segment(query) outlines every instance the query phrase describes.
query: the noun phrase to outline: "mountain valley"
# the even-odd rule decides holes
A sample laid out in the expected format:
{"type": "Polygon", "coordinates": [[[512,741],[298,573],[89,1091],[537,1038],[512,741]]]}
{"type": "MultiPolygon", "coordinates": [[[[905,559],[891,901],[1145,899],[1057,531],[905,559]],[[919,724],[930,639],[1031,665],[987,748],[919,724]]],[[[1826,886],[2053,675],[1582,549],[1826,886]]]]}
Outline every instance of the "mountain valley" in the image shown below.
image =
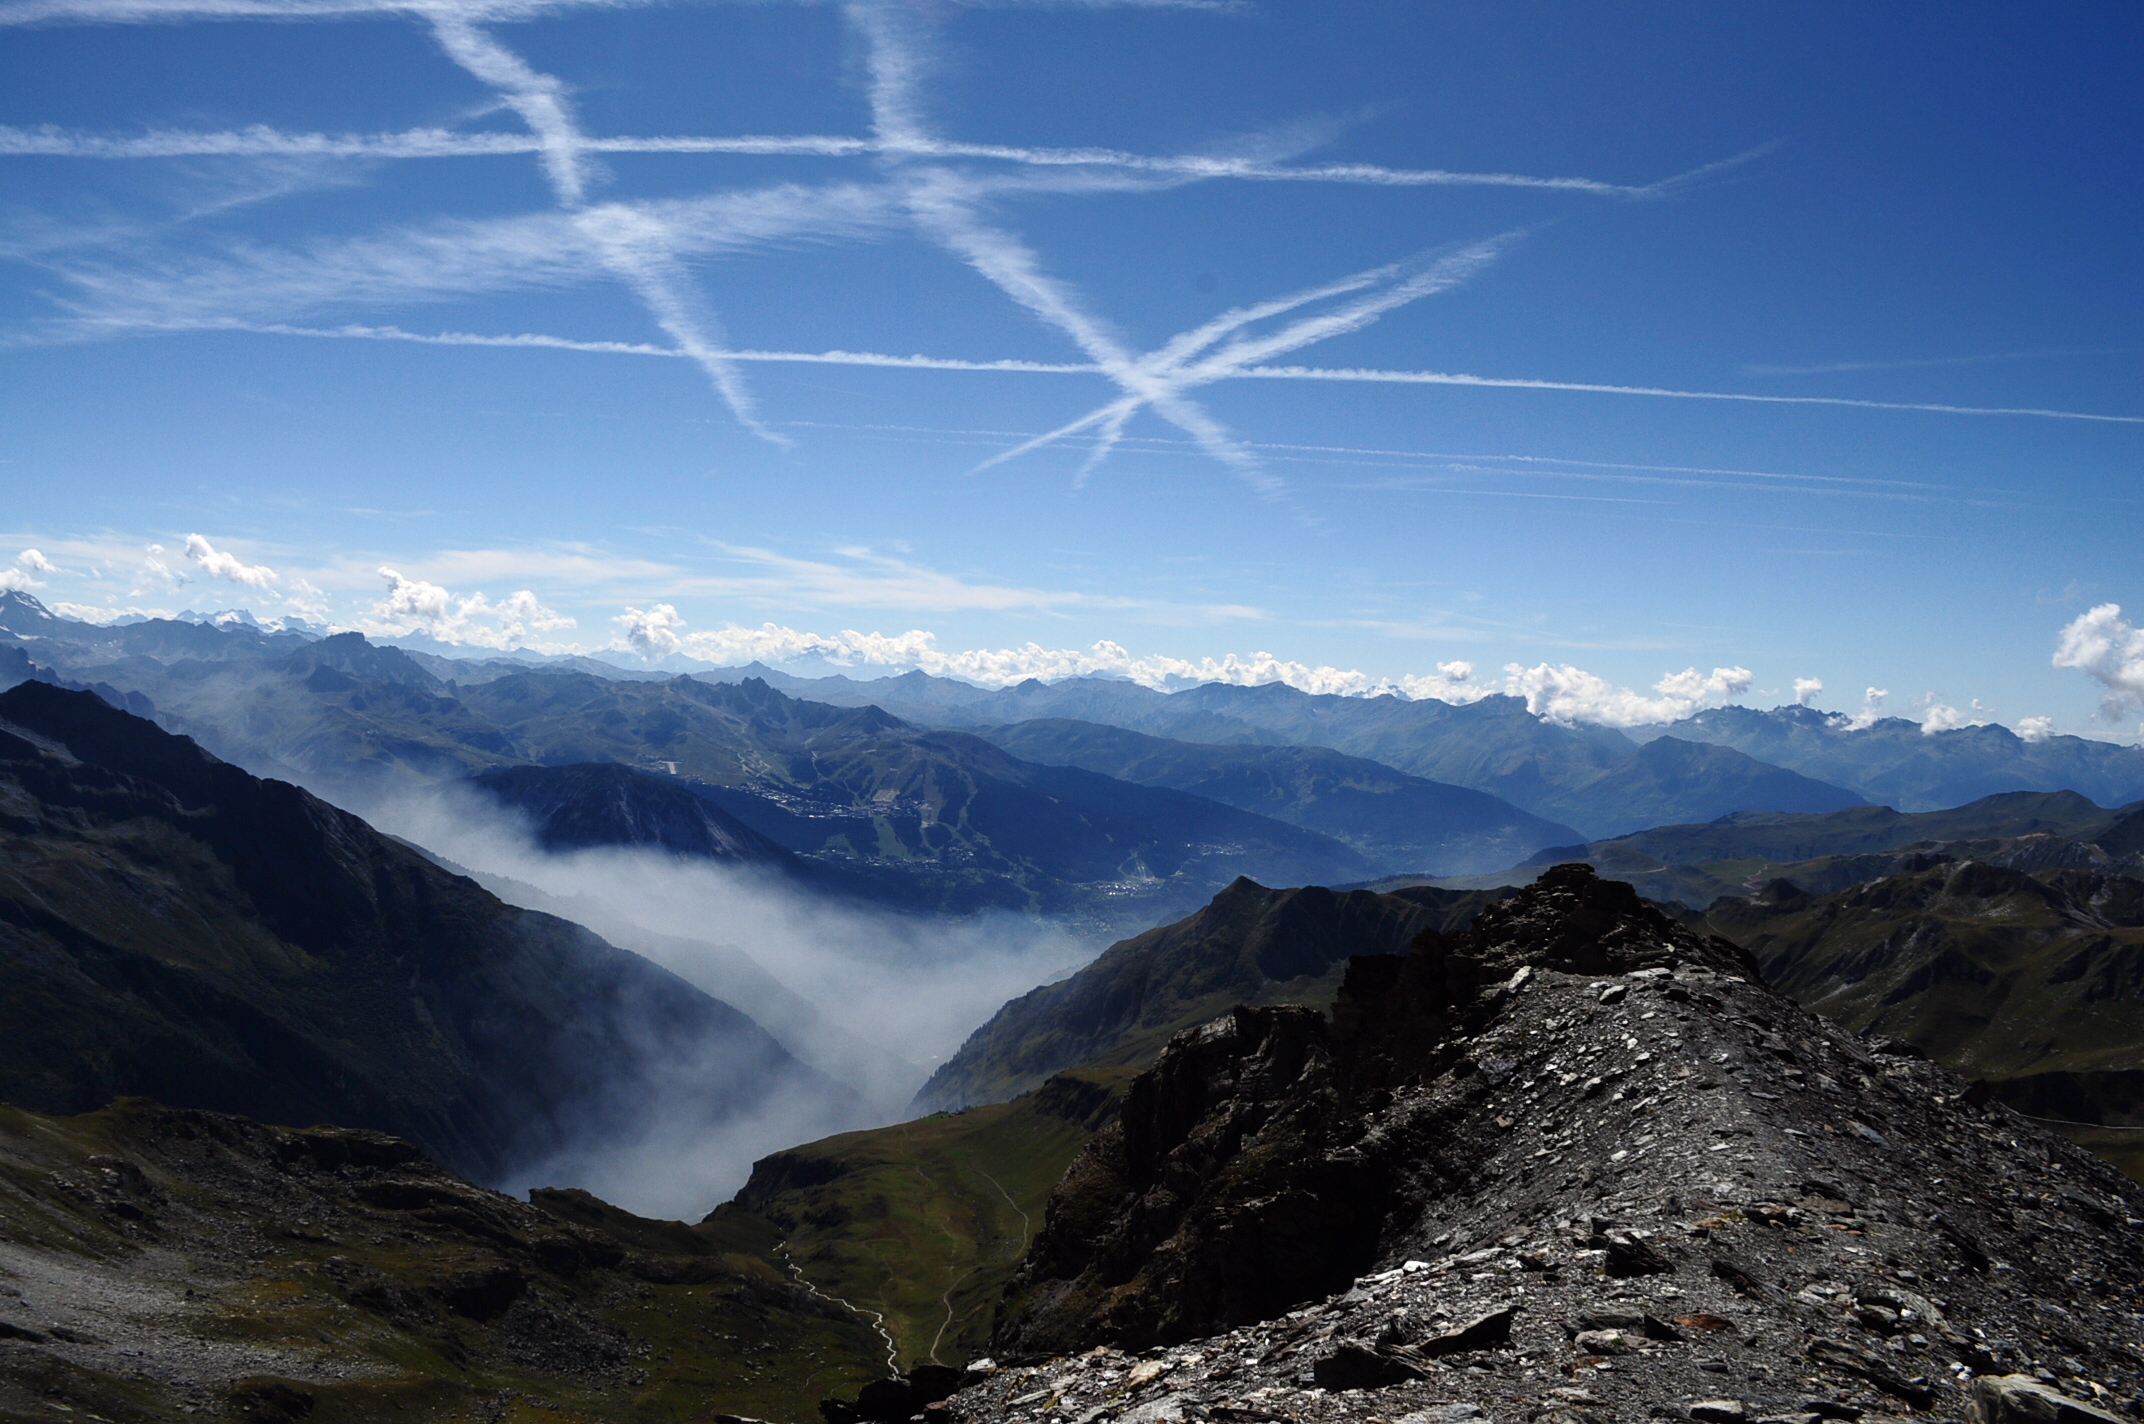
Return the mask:
{"type": "Polygon", "coordinates": [[[1900,806],[1873,803],[1850,729],[1803,728],[1793,762],[1734,717],[1624,733],[1554,725],[1506,697],[1463,705],[1210,686],[1169,694],[1093,678],[988,691],[917,674],[877,681],[631,673],[589,660],[465,659],[233,624],[161,622],[92,630],[5,594],[0,649],[0,971],[6,978],[0,1121],[0,1412],[27,1419],[708,1418],[1147,1424],[1381,1418],[1809,1424],[1895,1415],[2087,1424],[2144,1416],[2144,1323],[2118,1286],[2144,1267],[2138,1189],[2106,1164],[2144,1172],[2144,805],[2012,784],[1961,805],[1914,801],[2022,766],[2121,788],[2122,757],[1948,733],[1871,739],[1900,806]],[[1001,925],[1070,926],[1109,949],[1001,1002],[943,1062],[875,991],[931,945],[1001,925]],[[795,954],[835,914],[874,956],[808,981],[795,954]],[[702,883],[751,889],[807,929],[775,936],[731,900],[636,906],[702,883]],[[388,836],[290,781],[311,783],[410,838],[388,836]],[[491,836],[514,851],[464,868],[491,836]]]}

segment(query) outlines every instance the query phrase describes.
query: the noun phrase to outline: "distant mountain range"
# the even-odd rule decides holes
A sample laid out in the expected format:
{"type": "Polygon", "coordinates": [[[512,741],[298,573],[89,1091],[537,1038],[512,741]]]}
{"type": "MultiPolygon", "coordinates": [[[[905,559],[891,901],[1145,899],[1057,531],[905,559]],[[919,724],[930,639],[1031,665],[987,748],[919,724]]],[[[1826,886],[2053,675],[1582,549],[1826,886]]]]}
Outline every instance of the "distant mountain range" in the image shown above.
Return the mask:
{"type": "MultiPolygon", "coordinates": [[[[1529,864],[1485,876],[1455,878],[1441,883],[1463,887],[1527,884],[1547,863],[1584,860],[1603,874],[1630,882],[1651,898],[1703,908],[1719,897],[1754,893],[1771,880],[1788,878],[1803,889],[1823,894],[1892,872],[1901,862],[1931,854],[1970,857],[2029,871],[2079,869],[2102,874],[2144,876],[2144,804],[2110,811],[2075,793],[2011,792],[1942,811],[1903,814],[1887,807],[1863,806],[1826,814],[1741,813],[1703,824],[1665,826],[1603,841],[1542,851],[1529,864]]],[[[1411,882],[1404,876],[1379,887],[1411,882]]]]}
{"type": "Polygon", "coordinates": [[[1857,728],[1832,715],[1802,706],[1783,706],[1764,711],[1740,707],[1707,708],[1662,730],[1683,740],[1733,748],[1752,757],[1855,790],[1866,799],[1910,811],[1936,810],[2008,791],[2075,791],[2105,805],[2121,805],[2144,798],[2144,749],[2064,735],[2029,741],[1995,724],[1928,733],[1908,719],[1888,718],[1857,728]]]}
{"type": "Polygon", "coordinates": [[[861,1100],[789,1054],[745,1014],[568,921],[511,907],[295,786],[257,779],[95,696],[30,681],[0,695],[0,824],[8,865],[0,884],[0,1098],[37,1111],[82,1113],[124,1094],[296,1124],[327,1121],[400,1133],[465,1174],[498,1183],[571,1153],[599,1154],[675,1133],[683,1143],[749,1123],[778,1108],[829,1128],[869,1120],[861,1100]]]}
{"type": "Polygon", "coordinates": [[[237,624],[150,622],[109,629],[58,619],[16,594],[0,605],[21,658],[141,711],[259,773],[305,782],[362,810],[417,784],[440,784],[479,775],[519,811],[539,814],[548,843],[642,843],[689,834],[775,864],[774,846],[821,868],[818,886],[914,911],[1037,910],[1120,932],[1190,908],[1242,873],[1283,882],[1347,882],[1398,869],[1457,870],[1513,859],[1572,833],[1461,790],[1408,782],[1417,821],[1402,841],[1371,828],[1343,839],[1317,828],[1317,814],[1279,817],[1165,784],[1122,779],[1073,765],[1022,760],[970,732],[917,727],[872,706],[842,707],[790,698],[759,680],[631,679],[564,667],[497,659],[466,667],[343,635],[314,639],[237,624]],[[539,776],[533,768],[607,763],[671,777],[708,810],[634,783],[645,825],[628,825],[616,773],[539,776]],[[437,671],[477,673],[470,681],[443,681],[437,671]]]}
{"type": "Polygon", "coordinates": [[[1170,787],[1329,835],[1352,845],[1379,865],[1445,866],[1444,875],[1501,867],[1513,847],[1568,843],[1577,836],[1570,828],[1521,811],[1493,795],[1400,773],[1379,763],[1319,747],[1176,741],[1094,723],[1049,717],[981,731],[981,735],[1012,754],[1040,764],[1075,766],[1141,785],[1170,787]]]}
{"type": "MultiPolygon", "coordinates": [[[[882,680],[767,678],[769,685],[837,705],[876,705],[908,720],[929,725],[977,728],[996,738],[1012,738],[1011,723],[1066,718],[1192,743],[1320,747],[1379,764],[1391,772],[1493,795],[1541,819],[1576,827],[1583,837],[1611,835],[1667,822],[1701,820],[1738,810],[1828,810],[1861,802],[1859,794],[1722,748],[1701,748],[1679,739],[1648,749],[1612,728],[1559,726],[1529,713],[1522,699],[1495,695],[1465,705],[1387,696],[1367,698],[1307,694],[1278,683],[1248,688],[1211,683],[1168,695],[1120,681],[1078,677],[1047,685],[1032,681],[994,693],[914,673],[882,680]]],[[[728,680],[743,668],[697,675],[728,680]]]]}
{"type": "Polygon", "coordinates": [[[1527,713],[1523,700],[1496,695],[1468,704],[1307,694],[1277,683],[1249,689],[1212,683],[1169,695],[1119,680],[1082,678],[988,690],[918,672],[883,679],[797,678],[758,665],[696,674],[726,680],[755,674],[795,696],[841,705],[874,704],[918,724],[985,728],[1041,718],[1070,718],[1194,742],[1324,746],[1413,775],[1492,793],[1534,814],[1576,826],[1590,837],[1605,837],[1656,824],[1710,820],[1729,811],[1830,809],[1853,802],[1784,804],[1776,798],[1787,789],[1817,795],[1802,782],[1762,784],[1753,769],[1727,759],[1681,785],[1698,767],[1681,761],[1664,776],[1635,769],[1619,778],[1635,747],[1665,738],[1723,748],[1852,794],[1852,798],[1912,811],[1938,809],[2008,790],[2077,791],[2109,806],[2144,798],[2144,749],[2066,735],[2027,741],[1996,725],[1930,733],[1904,719],[1883,719],[1859,729],[1841,717],[1805,707],[1707,709],[1672,723],[1631,730],[1557,726],[1527,713]],[[1624,811],[1634,789],[1643,800],[1643,816],[1624,811]]]}

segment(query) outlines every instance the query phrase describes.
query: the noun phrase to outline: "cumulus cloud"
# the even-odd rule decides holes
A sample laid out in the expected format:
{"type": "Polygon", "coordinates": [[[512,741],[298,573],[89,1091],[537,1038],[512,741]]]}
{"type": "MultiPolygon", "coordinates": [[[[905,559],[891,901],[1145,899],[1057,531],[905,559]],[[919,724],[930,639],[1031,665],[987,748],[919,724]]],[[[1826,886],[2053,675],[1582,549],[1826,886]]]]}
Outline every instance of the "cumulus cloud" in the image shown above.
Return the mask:
{"type": "Polygon", "coordinates": [[[2049,716],[2034,716],[2020,719],[2015,728],[2016,734],[2026,743],[2036,743],[2047,740],[2054,734],[2054,719],[2049,716]]]}
{"type": "Polygon", "coordinates": [[[21,550],[11,567],[0,568],[0,592],[21,592],[45,586],[34,576],[39,573],[50,574],[63,572],[36,548],[21,550]]]}
{"type": "Polygon", "coordinates": [[[1843,714],[1833,714],[1832,725],[1837,729],[1852,731],[1866,730],[1874,725],[1882,716],[1882,704],[1890,694],[1888,689],[1872,686],[1866,687],[1863,707],[1850,717],[1843,714]]]}
{"type": "Polygon", "coordinates": [[[200,565],[207,575],[258,590],[266,590],[278,581],[276,573],[266,566],[245,564],[235,555],[215,549],[206,538],[198,534],[188,534],[185,544],[185,558],[200,565]]]}
{"type": "Polygon", "coordinates": [[[1047,681],[1076,676],[1115,676],[1164,691],[1210,681],[1250,686],[1280,682],[1311,693],[1362,696],[1386,693],[1472,702],[1495,689],[1472,687],[1473,664],[1456,660],[1438,664],[1433,673],[1379,679],[1363,672],[1284,659],[1267,652],[1191,659],[1161,655],[1135,655],[1115,641],[1103,640],[1083,649],[1048,648],[1033,642],[1014,648],[949,651],[938,647],[935,633],[917,629],[894,635],[845,629],[831,636],[769,623],[754,627],[729,624],[717,629],[683,632],[687,621],[668,603],[630,608],[612,620],[619,630],[608,648],[654,661],[675,654],[720,666],[817,658],[835,666],[919,671],[995,687],[1037,678],[1047,681]]]}
{"type": "Polygon", "coordinates": [[[1977,699],[1972,700],[1969,710],[1961,710],[1953,706],[1932,701],[1934,694],[1928,694],[1928,703],[1921,725],[1923,735],[1986,725],[1989,719],[1984,715],[1986,710],[1977,699]]]}
{"type": "Polygon", "coordinates": [[[1815,696],[1823,691],[1824,685],[1819,678],[1794,678],[1793,688],[1797,705],[1810,706],[1815,696]]]}
{"type": "Polygon", "coordinates": [[[2144,709],[2144,631],[2123,618],[2120,604],[2108,603],[2094,607],[2061,629],[2052,662],[2056,668],[2080,670],[2100,684],[2103,690],[2102,712],[2111,721],[2130,711],[2144,709]]]}
{"type": "Polygon", "coordinates": [[[1755,675],[1745,667],[1715,668],[1708,676],[1693,668],[1667,675],[1652,686],[1658,697],[1648,697],[1634,690],[1616,686],[1593,673],[1568,665],[1539,664],[1529,669],[1517,663],[1507,665],[1503,691],[1524,698],[1531,712],[1552,722],[1567,725],[1583,723],[1625,727],[1673,721],[1686,716],[1710,702],[1740,694],[1752,685],[1755,675]]]}
{"type": "Polygon", "coordinates": [[[544,606],[530,590],[518,590],[495,604],[482,591],[459,597],[441,585],[407,577],[384,565],[376,571],[388,584],[387,596],[373,607],[373,617],[359,624],[362,632],[391,637],[420,633],[445,643],[503,650],[523,646],[528,635],[574,626],[576,621],[544,606]]]}
{"type": "MultiPolygon", "coordinates": [[[[609,645],[612,649],[636,653],[652,661],[681,651],[685,645],[676,630],[686,625],[685,621],[671,604],[658,603],[645,610],[631,607],[612,621],[621,629],[620,633],[609,645]]],[[[775,653],[777,658],[797,655],[792,653],[775,653]]],[[[694,637],[704,639],[711,635],[701,634],[694,637]]]]}

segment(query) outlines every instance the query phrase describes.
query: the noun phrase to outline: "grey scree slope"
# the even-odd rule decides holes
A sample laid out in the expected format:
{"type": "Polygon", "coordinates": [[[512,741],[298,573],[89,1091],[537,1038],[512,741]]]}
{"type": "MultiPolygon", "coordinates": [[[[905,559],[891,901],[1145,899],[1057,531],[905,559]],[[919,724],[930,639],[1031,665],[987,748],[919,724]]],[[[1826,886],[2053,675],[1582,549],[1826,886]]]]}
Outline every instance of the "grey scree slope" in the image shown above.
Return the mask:
{"type": "MultiPolygon", "coordinates": [[[[1442,1043],[1415,1046],[1418,1071],[1377,1092],[1352,1093],[1341,1080],[1352,1049],[1322,1018],[1300,1009],[1248,1010],[1178,1036],[1162,1058],[1206,1055],[1204,1109],[1137,1209],[1171,1192],[1178,1221],[1261,1206],[1213,1153],[1254,1154],[1261,1134],[1293,1131],[1331,1163],[1385,1154],[1403,1165],[1368,1269],[1347,1288],[1269,1319],[1145,1348],[978,1362],[933,1418],[1066,1424],[1360,1420],[1412,1424],[1586,1424],[1658,1418],[1706,1421],[1922,1418],[2066,1424],[2144,1417],[2144,1196],[2137,1184],[1918,1057],[1854,1038],[1766,987],[1618,886],[1561,866],[1507,915],[1534,945],[1575,938],[1538,922],[1567,914],[1624,951],[1608,957],[1627,972],[1565,973],[1519,943],[1468,946],[1492,970],[1517,969],[1452,1010],[1442,1043]],[[1250,1115],[1257,1125],[1234,1148],[1215,1149],[1211,1126],[1250,1115]],[[1436,1158],[1412,1183],[1405,1167],[1436,1158]]],[[[1183,1287],[1183,1251],[1160,1289],[1183,1287]]],[[[1226,1225],[1202,1249],[1225,1251],[1226,1225]]]]}

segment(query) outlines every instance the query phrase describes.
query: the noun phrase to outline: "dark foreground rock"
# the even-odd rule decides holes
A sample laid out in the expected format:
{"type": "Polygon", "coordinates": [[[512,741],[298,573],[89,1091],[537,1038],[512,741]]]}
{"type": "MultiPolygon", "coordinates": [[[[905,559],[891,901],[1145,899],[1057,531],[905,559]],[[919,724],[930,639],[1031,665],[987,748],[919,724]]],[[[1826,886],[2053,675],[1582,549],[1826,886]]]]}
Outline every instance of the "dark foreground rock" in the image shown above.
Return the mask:
{"type": "Polygon", "coordinates": [[[1915,1414],[1994,1421],[2144,1417],[2143,1226],[2135,1184],[1919,1056],[1877,1051],[1766,987],[1732,945],[1695,936],[1584,867],[1559,867],[1458,937],[1422,936],[1410,954],[1356,960],[1331,1020],[1302,1009],[1243,1010],[1176,1039],[1069,1173],[999,1318],[999,1360],[943,1406],[954,1419],[1104,1421],[1373,1419],[1438,1424],[1481,1418],[1571,1424],[1646,1417],[1808,1423],[1915,1414]]]}
{"type": "Polygon", "coordinates": [[[705,1420],[725,1413],[796,1420],[829,1388],[855,1388],[884,1369],[884,1343],[866,1321],[794,1280],[772,1226],[730,1206],[696,1225],[639,1218],[582,1191],[536,1189],[525,1203],[445,1173],[405,1139],[347,1128],[288,1129],[131,1099],[89,1115],[57,1119],[0,1106],[0,1420],[180,1424],[187,1420],[350,1422],[705,1420]]]}

